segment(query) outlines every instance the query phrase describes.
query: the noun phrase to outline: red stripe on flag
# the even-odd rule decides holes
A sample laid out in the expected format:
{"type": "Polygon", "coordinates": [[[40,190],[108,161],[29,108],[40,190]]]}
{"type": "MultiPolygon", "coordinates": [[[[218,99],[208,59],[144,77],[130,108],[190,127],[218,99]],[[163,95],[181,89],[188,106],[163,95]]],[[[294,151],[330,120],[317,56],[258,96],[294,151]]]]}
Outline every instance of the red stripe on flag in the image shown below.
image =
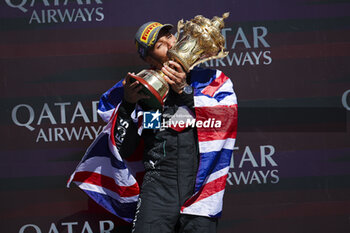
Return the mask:
{"type": "Polygon", "coordinates": [[[112,121],[112,126],[110,130],[110,139],[113,145],[116,146],[116,144],[114,134],[114,130],[117,118],[119,111],[115,111],[117,110],[115,109],[112,116],[111,117],[109,121],[111,121],[112,119],[113,123],[112,121]]]}
{"type": "Polygon", "coordinates": [[[182,211],[187,207],[193,204],[210,196],[214,194],[223,190],[224,190],[226,183],[227,174],[225,175],[220,177],[206,184],[198,191],[196,195],[187,200],[181,208],[181,212],[182,211]]]}
{"type": "Polygon", "coordinates": [[[220,76],[213,81],[206,87],[202,90],[202,93],[210,96],[213,97],[215,93],[229,78],[222,72],[221,72],[220,76]]]}
{"type": "Polygon", "coordinates": [[[113,178],[96,173],[92,172],[88,172],[84,171],[86,172],[79,172],[75,173],[73,181],[91,184],[100,186],[108,189],[118,194],[119,196],[124,197],[129,197],[134,196],[139,194],[139,187],[137,183],[136,183],[131,186],[120,186],[116,184],[113,178]]]}
{"type": "Polygon", "coordinates": [[[197,123],[198,121],[205,122],[209,122],[209,127],[205,127],[204,123],[202,127],[197,127],[198,135],[198,140],[200,141],[221,140],[229,138],[236,138],[237,128],[237,105],[231,105],[229,106],[221,106],[199,107],[195,108],[197,123]],[[221,123],[220,127],[216,127],[216,122],[220,121],[221,123]]]}

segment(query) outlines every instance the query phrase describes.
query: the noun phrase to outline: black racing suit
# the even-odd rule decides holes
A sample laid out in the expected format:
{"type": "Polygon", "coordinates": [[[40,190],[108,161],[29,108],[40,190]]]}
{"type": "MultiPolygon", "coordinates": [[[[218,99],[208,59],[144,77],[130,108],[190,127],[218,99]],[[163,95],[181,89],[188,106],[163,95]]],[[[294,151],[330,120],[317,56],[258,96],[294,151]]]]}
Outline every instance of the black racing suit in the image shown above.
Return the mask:
{"type": "MultiPolygon", "coordinates": [[[[184,202],[193,195],[199,159],[198,144],[196,129],[191,127],[179,132],[169,128],[155,130],[151,129],[144,129],[141,136],[144,140],[145,149],[144,150],[143,161],[145,169],[145,174],[142,186],[135,218],[133,225],[133,232],[138,233],[161,233],[190,232],[211,233],[216,232],[217,220],[205,217],[188,215],[180,215],[180,209],[184,202]]],[[[130,115],[135,106],[124,101],[120,106],[118,118],[116,124],[116,131],[117,144],[120,149],[121,156],[126,157],[132,154],[138,143],[137,128],[132,122],[130,115]],[[120,127],[124,125],[129,127],[120,127]]],[[[194,114],[194,105],[193,94],[178,94],[170,90],[167,100],[166,100],[162,116],[170,117],[174,115],[180,106],[185,106],[194,114]]]]}

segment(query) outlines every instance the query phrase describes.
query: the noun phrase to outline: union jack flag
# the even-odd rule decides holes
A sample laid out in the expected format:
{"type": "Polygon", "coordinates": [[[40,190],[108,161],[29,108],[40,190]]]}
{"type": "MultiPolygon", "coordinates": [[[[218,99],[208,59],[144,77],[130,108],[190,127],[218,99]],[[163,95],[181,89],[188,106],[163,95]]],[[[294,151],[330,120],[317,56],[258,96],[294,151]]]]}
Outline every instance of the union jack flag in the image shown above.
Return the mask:
{"type": "MultiPolygon", "coordinates": [[[[195,69],[191,71],[191,85],[194,89],[194,102],[197,121],[204,121],[210,118],[221,122],[221,127],[197,128],[200,158],[195,187],[195,191],[192,197],[187,200],[181,209],[181,213],[195,215],[213,217],[220,217],[222,210],[223,198],[226,180],[236,137],[237,119],[237,101],[231,80],[219,70],[195,69]]],[[[67,186],[73,181],[94,200],[110,212],[129,222],[133,221],[140,189],[138,180],[143,170],[141,160],[126,161],[121,158],[116,145],[113,131],[118,112],[118,108],[123,96],[123,87],[121,81],[102,95],[98,109],[99,114],[107,123],[103,131],[91,145],[69,180],[67,186]]],[[[138,106],[132,114],[133,122],[139,126],[138,134],[142,134],[142,110],[138,106]]],[[[142,148],[136,151],[142,154],[142,148]]],[[[141,159],[142,155],[137,157],[141,159]]]]}

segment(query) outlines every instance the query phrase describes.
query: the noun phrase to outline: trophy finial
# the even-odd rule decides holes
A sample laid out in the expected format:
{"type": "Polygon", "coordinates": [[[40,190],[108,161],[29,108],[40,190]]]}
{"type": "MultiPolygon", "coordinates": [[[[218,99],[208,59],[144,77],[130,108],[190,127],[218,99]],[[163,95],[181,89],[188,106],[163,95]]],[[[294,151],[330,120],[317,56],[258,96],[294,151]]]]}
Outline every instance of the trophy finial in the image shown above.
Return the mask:
{"type": "Polygon", "coordinates": [[[213,26],[219,29],[225,28],[224,27],[224,21],[227,17],[228,19],[228,17],[230,13],[228,12],[225,13],[221,16],[223,17],[214,16],[212,20],[212,22],[213,26]]]}
{"type": "Polygon", "coordinates": [[[228,18],[230,14],[231,13],[227,12],[223,14],[222,17],[224,19],[228,18]]]}

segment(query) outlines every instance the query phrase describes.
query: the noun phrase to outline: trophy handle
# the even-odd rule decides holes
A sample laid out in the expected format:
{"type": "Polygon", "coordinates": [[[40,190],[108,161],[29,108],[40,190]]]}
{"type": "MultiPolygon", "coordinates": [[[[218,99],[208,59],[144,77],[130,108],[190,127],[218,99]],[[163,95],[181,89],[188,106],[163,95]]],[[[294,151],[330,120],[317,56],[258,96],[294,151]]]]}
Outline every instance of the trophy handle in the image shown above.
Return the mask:
{"type": "Polygon", "coordinates": [[[178,41],[180,34],[181,29],[183,28],[185,24],[182,22],[184,22],[182,18],[181,20],[178,21],[177,28],[177,36],[176,41],[178,41]]]}
{"type": "Polygon", "coordinates": [[[215,59],[222,58],[226,57],[229,53],[228,51],[223,51],[223,49],[217,54],[219,55],[209,57],[199,61],[196,62],[188,69],[191,70],[196,66],[201,63],[205,62],[209,60],[215,59]]]}
{"type": "Polygon", "coordinates": [[[168,92],[167,90],[163,97],[160,95],[159,91],[154,88],[150,83],[149,81],[152,81],[152,78],[156,77],[154,75],[153,77],[151,72],[150,74],[148,70],[144,70],[137,74],[138,75],[133,74],[129,74],[132,82],[134,81],[138,81],[142,87],[141,91],[146,95],[150,97],[149,99],[145,99],[141,100],[138,102],[141,106],[143,108],[146,110],[153,109],[161,109],[164,104],[165,99],[168,92]],[[145,77],[138,76],[141,72],[147,73],[149,78],[151,78],[151,80],[147,80],[143,78],[145,77]]]}

